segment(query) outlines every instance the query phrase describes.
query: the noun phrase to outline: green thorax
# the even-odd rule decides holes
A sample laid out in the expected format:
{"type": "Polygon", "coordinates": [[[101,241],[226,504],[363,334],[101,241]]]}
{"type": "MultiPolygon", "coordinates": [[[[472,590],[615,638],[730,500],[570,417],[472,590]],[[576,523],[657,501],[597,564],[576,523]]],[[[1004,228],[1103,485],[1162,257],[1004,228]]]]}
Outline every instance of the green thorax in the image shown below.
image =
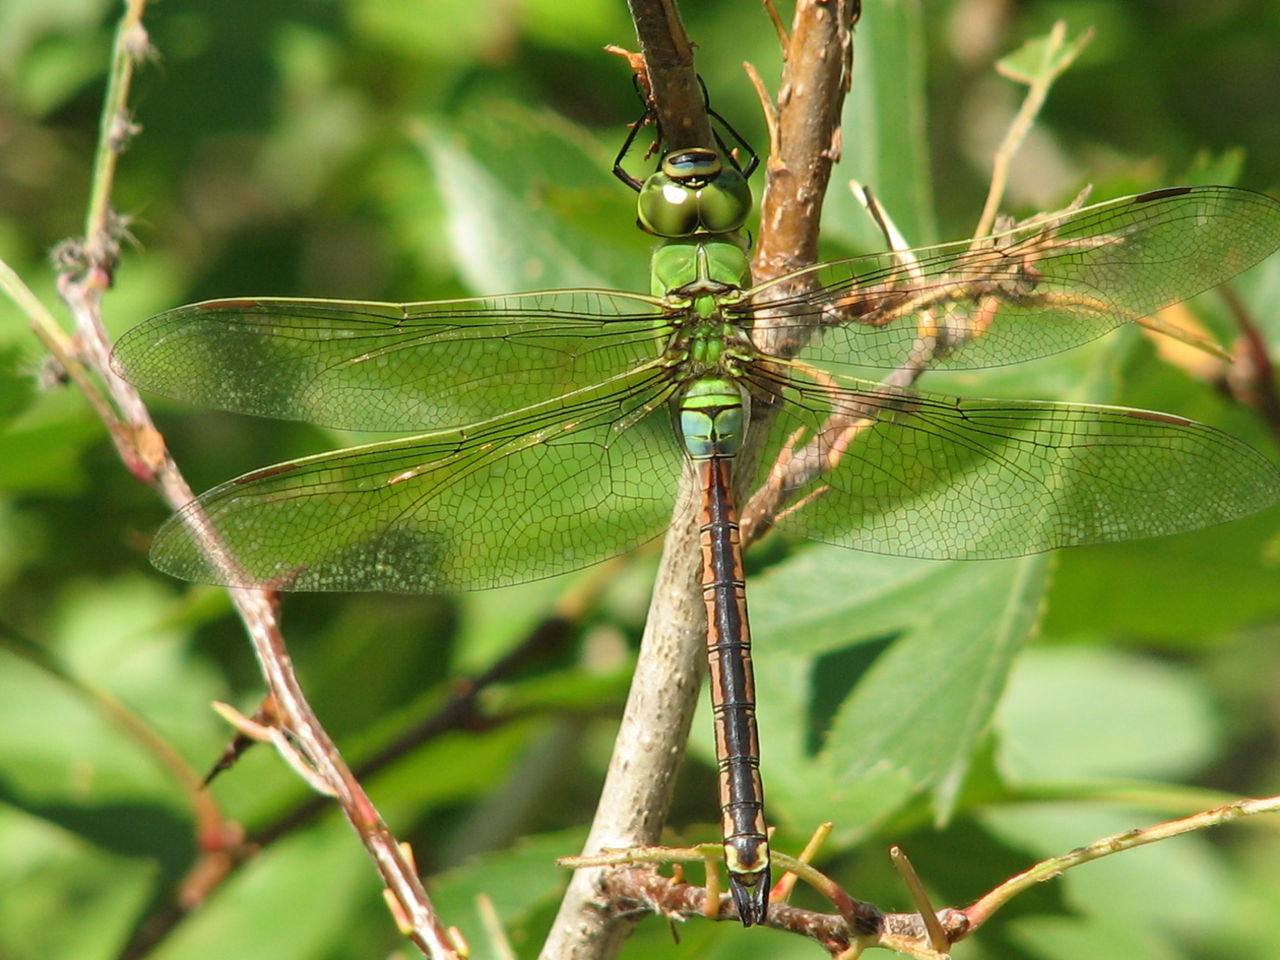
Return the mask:
{"type": "Polygon", "coordinates": [[[665,240],[654,252],[651,262],[651,291],[654,296],[672,300],[689,302],[700,317],[710,316],[717,300],[740,296],[750,277],[746,247],[739,233],[714,235],[702,234],[689,238],[665,240]]]}
{"type": "Polygon", "coordinates": [[[722,235],[701,235],[690,238],[667,240],[654,253],[651,265],[652,294],[663,298],[672,310],[684,312],[693,323],[686,327],[688,357],[699,364],[714,365],[720,361],[726,338],[733,335],[733,326],[719,319],[722,303],[740,298],[749,278],[749,268],[745,251],[736,234],[722,235]]]}

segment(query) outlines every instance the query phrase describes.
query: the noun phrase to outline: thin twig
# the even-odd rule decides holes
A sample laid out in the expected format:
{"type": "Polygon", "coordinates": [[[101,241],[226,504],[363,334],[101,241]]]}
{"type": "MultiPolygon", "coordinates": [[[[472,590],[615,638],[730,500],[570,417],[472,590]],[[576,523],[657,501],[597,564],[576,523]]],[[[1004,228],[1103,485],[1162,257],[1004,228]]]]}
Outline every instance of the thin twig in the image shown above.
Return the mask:
{"type": "Polygon", "coordinates": [[[1219,290],[1231,313],[1239,332],[1238,349],[1242,362],[1228,369],[1227,382],[1234,395],[1243,402],[1255,409],[1273,435],[1280,441],[1280,396],[1267,342],[1254,317],[1231,285],[1225,283],[1219,290]]]}
{"type": "MultiPolygon", "coordinates": [[[[430,715],[355,767],[355,776],[365,782],[410,752],[449,732],[474,728],[478,723],[497,724],[506,718],[482,714],[480,707],[487,693],[496,685],[508,681],[531,660],[561,647],[572,635],[572,630],[609,581],[616,568],[613,564],[603,564],[559,599],[552,614],[538,624],[525,638],[481,673],[471,678],[459,678],[452,684],[455,694],[430,715]]],[[[321,797],[309,799],[252,837],[253,846],[266,846],[304,826],[329,807],[321,797]]]]}
{"type": "Polygon", "coordinates": [[[147,482],[151,480],[150,469],[138,454],[139,438],[129,426],[121,421],[108,400],[80,361],[75,339],[69,337],[39,299],[6,262],[0,259],[0,287],[28,318],[28,324],[35,336],[50,353],[59,367],[80,390],[106,428],[118,453],[132,473],[147,482]]]}
{"type": "MultiPolygon", "coordinates": [[[[133,69],[151,50],[141,19],[146,0],[128,0],[116,33],[93,170],[85,237],[80,244],[64,246],[58,287],[75,320],[80,351],[87,365],[105,381],[127,430],[116,430],[113,417],[98,404],[99,414],[123,447],[122,457],[133,473],[151,482],[175,510],[192,499],[191,491],[167,452],[137,391],[113,374],[108,361],[109,343],[101,317],[101,299],[111,284],[123,232],[122,221],[112,213],[110,201],[119,156],[136,129],[126,112],[133,69]]],[[[407,934],[429,958],[453,958],[457,955],[421,884],[390,833],[311,710],[294,674],[268,593],[236,589],[229,594],[249,634],[269,689],[279,703],[283,724],[300,751],[335,796],[364,843],[411,927],[407,934]]],[[[21,298],[37,330],[47,330],[47,313],[21,298]]],[[[75,359],[68,354],[62,359],[72,377],[77,377],[75,359]]],[[[61,336],[43,338],[55,350],[65,348],[61,336]]],[[[207,547],[217,556],[216,543],[207,547]]]]}
{"type": "Polygon", "coordinates": [[[1058,856],[1041,861],[1031,868],[999,885],[963,911],[970,923],[969,933],[979,927],[1015,896],[1036,884],[1052,879],[1067,870],[1116,853],[1179,835],[1228,823],[1241,817],[1280,811],[1280,796],[1257,799],[1244,799],[1186,817],[1102,838],[1058,856]]]}
{"type": "Polygon", "coordinates": [[[838,130],[842,105],[849,88],[852,53],[851,24],[856,14],[855,5],[843,2],[825,3],[808,0],[797,5],[777,99],[778,107],[777,142],[766,163],[766,181],[761,203],[761,223],[752,274],[756,283],[780,277],[816,262],[821,206],[838,152],[838,130]]]}
{"type": "MultiPolygon", "coordinates": [[[[814,831],[806,845],[796,859],[802,864],[811,864],[822,846],[830,835],[834,825],[830,820],[819,825],[814,831]]],[[[771,894],[771,902],[786,902],[793,890],[799,875],[792,871],[786,871],[776,884],[771,894]]]]}
{"type": "MultiPolygon", "coordinates": [[[[804,879],[806,883],[829,900],[838,911],[834,916],[847,925],[851,936],[875,936],[880,932],[882,913],[874,905],[852,898],[840,885],[807,862],[775,851],[772,856],[777,866],[804,879]]],[[[685,848],[665,847],[643,847],[605,851],[593,855],[560,859],[560,864],[580,870],[592,867],[615,866],[628,868],[619,872],[630,873],[635,864],[671,865],[718,860],[721,852],[719,843],[708,843],[685,848]]],[[[712,919],[736,920],[738,916],[731,897],[725,895],[716,903],[708,904],[705,898],[719,896],[709,884],[707,889],[696,888],[702,895],[695,910],[712,919]]],[[[764,923],[779,929],[788,929],[792,923],[781,914],[774,915],[775,902],[770,905],[770,915],[764,923]]],[[[683,873],[669,879],[662,878],[667,885],[684,885],[683,873]]],[[[813,917],[829,918],[834,915],[798,910],[792,916],[803,914],[813,917]]],[[[644,872],[657,877],[652,867],[646,867],[644,872]]],[[[623,906],[622,913],[632,913],[630,906],[623,906]]]]}
{"type": "Polygon", "coordinates": [[[785,26],[773,0],[763,0],[763,7],[773,25],[779,41],[780,49],[784,59],[787,55],[789,42],[785,26]]]}
{"type": "Polygon", "coordinates": [[[779,138],[777,109],[765,86],[764,82],[753,64],[744,62],[743,67],[756,93],[765,122],[768,140],[766,156],[771,156],[778,150],[779,138]]]}
{"type": "Polygon", "coordinates": [[[1010,124],[994,156],[992,174],[986,199],[973,236],[984,237],[991,233],[1003,196],[1012,162],[1039,113],[1054,82],[1066,70],[1092,38],[1093,30],[1089,29],[1069,47],[1065,45],[1066,21],[1058,20],[1054,25],[1045,44],[1042,67],[1034,75],[1014,77],[1028,83],[1028,90],[1018,112],[1010,124]]]}
{"type": "Polygon", "coordinates": [[[917,912],[925,927],[930,948],[940,954],[948,952],[950,943],[936,912],[933,907],[920,879],[905,852],[896,845],[890,848],[889,854],[895,868],[908,889],[917,912]]]}
{"type": "MultiPolygon", "coordinates": [[[[802,910],[782,904],[772,904],[767,925],[808,936],[838,958],[856,958],[871,945],[923,960],[941,960],[949,955],[949,947],[967,938],[1013,898],[1037,884],[1056,878],[1069,869],[1147,844],[1262,814],[1280,812],[1280,795],[1265,798],[1239,800],[1189,816],[1105,837],[1041,862],[995,887],[969,907],[932,910],[916,880],[913,893],[924,913],[882,913],[874,905],[854,899],[829,878],[806,863],[775,853],[779,866],[795,872],[838,906],[835,914],[802,910]]],[[[610,910],[623,914],[638,912],[687,917],[711,915],[721,920],[735,919],[731,901],[727,899],[713,913],[707,909],[705,889],[657,874],[653,865],[696,861],[714,850],[711,844],[685,849],[664,847],[613,851],[586,858],[569,858],[570,866],[583,862],[625,865],[604,877],[610,910]]]]}
{"type": "MultiPolygon", "coordinates": [[[[492,726],[518,718],[513,714],[501,716],[483,715],[479,707],[488,691],[495,685],[509,680],[532,660],[560,648],[573,634],[573,629],[613,577],[614,565],[607,563],[597,567],[557,600],[554,610],[519,643],[478,676],[454,680],[454,694],[432,714],[354,768],[354,777],[363,783],[411,751],[453,730],[472,729],[482,723],[492,726]]],[[[165,905],[143,923],[122,960],[143,956],[186,917],[189,906],[208,897],[214,889],[266,848],[309,824],[332,807],[328,789],[324,795],[313,794],[244,841],[224,851],[227,866],[220,874],[202,873],[192,881],[202,885],[183,902],[165,905]]],[[[270,694],[259,706],[264,724],[278,711],[270,694]]]]}

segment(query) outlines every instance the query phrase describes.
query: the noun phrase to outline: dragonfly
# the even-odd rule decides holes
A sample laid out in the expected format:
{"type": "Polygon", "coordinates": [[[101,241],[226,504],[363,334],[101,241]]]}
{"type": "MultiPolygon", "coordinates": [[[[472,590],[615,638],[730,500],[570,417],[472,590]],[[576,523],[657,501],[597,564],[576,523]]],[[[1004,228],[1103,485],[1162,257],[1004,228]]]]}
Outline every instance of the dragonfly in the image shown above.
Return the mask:
{"type": "Polygon", "coordinates": [[[638,188],[638,223],[655,237],[649,293],[584,288],[408,303],[255,297],[212,300],[165,311],[125,333],[112,355],[115,370],[140,388],[202,406],[346,429],[411,434],[266,466],[212,488],[165,522],[154,537],[150,558],[161,571],[189,581],[279,590],[435,593],[493,588],[561,574],[631,551],[694,510],[699,524],[725,858],[733,902],[744,926],[767,920],[770,873],[736,496],[747,489],[769,492],[776,526],[809,539],[890,555],[945,559],[999,559],[1069,546],[1166,535],[1229,521],[1265,508],[1280,498],[1280,469],[1251,446],[1208,425],[1161,412],[1074,403],[952,397],[915,390],[911,382],[922,369],[970,369],[1021,362],[1071,348],[1221,283],[1280,248],[1280,202],[1249,190],[1211,186],[1167,188],[1042,217],[978,240],[831,261],[753,286],[745,224],[753,206],[748,174],[718,135],[716,146],[669,150],[638,188]],[[762,432],[757,459],[741,455],[751,429],[762,432]]]}

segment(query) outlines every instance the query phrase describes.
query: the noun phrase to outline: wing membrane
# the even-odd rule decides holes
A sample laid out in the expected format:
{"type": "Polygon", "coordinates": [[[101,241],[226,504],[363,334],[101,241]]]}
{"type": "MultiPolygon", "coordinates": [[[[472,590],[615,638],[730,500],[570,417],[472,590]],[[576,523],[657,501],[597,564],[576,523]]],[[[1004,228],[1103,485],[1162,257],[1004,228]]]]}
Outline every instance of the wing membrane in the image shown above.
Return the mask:
{"type": "Polygon", "coordinates": [[[641,295],[589,290],[565,290],[410,304],[269,298],[217,300],[181,307],[150,318],[123,335],[112,356],[119,374],[140,387],[197,405],[346,429],[396,431],[436,429],[481,421],[601,382],[657,356],[667,332],[659,302],[641,295]]]}
{"type": "Polygon", "coordinates": [[[1030,401],[978,399],[907,393],[884,385],[842,377],[817,384],[794,377],[781,389],[788,399],[774,427],[771,453],[783,451],[786,482],[791,502],[806,500],[800,508],[783,514],[778,525],[808,538],[884,554],[937,559],[985,559],[1016,556],[1068,546],[1160,536],[1214,525],[1261,510],[1280,498],[1280,469],[1244,442],[1209,426],[1165,414],[1114,407],[1030,401]]]}
{"type": "Polygon", "coordinates": [[[646,370],[573,398],[496,419],[486,424],[342,450],[261,469],[211,489],[164,524],[153,545],[152,560],[163,571],[186,580],[289,590],[428,593],[496,587],[555,575],[587,566],[637,546],[665,528],[671,512],[673,484],[682,463],[664,403],[672,388],[663,377],[646,370]],[[230,560],[221,564],[208,558],[200,543],[211,539],[221,544],[230,560]]]}
{"type": "Polygon", "coordinates": [[[730,309],[740,317],[784,327],[800,323],[820,330],[801,355],[819,362],[884,369],[919,363],[958,370],[1010,364],[1062,351],[1220,284],[1268,256],[1280,246],[1280,203],[1266,195],[1228,187],[1187,187],[1155,191],[1041,219],[987,239],[912,250],[916,263],[908,269],[887,254],[831,262],[764,284],[752,291],[755,304],[730,309]]]}

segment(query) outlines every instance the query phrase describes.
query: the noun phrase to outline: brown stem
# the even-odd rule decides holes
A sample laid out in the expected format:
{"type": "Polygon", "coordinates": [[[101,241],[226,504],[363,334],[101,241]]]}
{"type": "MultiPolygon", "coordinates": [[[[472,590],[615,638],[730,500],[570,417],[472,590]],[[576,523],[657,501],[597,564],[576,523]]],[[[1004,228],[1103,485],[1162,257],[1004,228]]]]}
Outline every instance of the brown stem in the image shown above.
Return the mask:
{"type": "Polygon", "coordinates": [[[683,26],[675,0],[628,0],[647,73],[650,93],[650,105],[657,115],[658,125],[666,150],[694,147],[710,147],[714,143],[702,93],[694,66],[693,49],[683,26]]]}
{"type": "MultiPolygon", "coordinates": [[[[151,51],[141,18],[146,0],[128,0],[117,30],[99,134],[84,240],[66,247],[58,287],[74,317],[82,358],[105,382],[127,430],[113,429],[124,460],[134,474],[149,481],[175,510],[192,500],[191,491],[168,453],[139,395],[129,384],[115,376],[108,363],[109,342],[101,316],[101,305],[115,269],[124,222],[111,211],[110,200],[118,158],[136,129],[126,111],[133,70],[151,51]]],[[[457,955],[414,870],[307,703],[293,670],[268,592],[237,589],[229,593],[247,629],[267,685],[279,704],[282,724],[332,792],[368,850],[405,921],[405,933],[427,957],[452,958],[457,955]]],[[[204,546],[216,557],[220,549],[214,542],[204,546]]],[[[113,417],[103,420],[114,429],[113,417]]]]}
{"type": "Polygon", "coordinates": [[[805,0],[797,5],[777,100],[777,138],[767,162],[757,251],[753,263],[753,277],[756,283],[774,279],[816,262],[821,209],[834,163],[839,154],[839,122],[844,99],[849,89],[852,49],[851,27],[858,15],[858,4],[849,0],[805,0]]]}
{"type": "Polygon", "coordinates": [[[1243,362],[1232,368],[1228,374],[1228,384],[1236,397],[1256,410],[1274,436],[1280,441],[1280,396],[1266,340],[1250,312],[1230,284],[1224,284],[1219,289],[1240,331],[1239,348],[1243,362]]]}
{"type": "MultiPolygon", "coordinates": [[[[666,814],[704,670],[705,613],[698,583],[700,560],[692,511],[681,510],[668,535],[633,682],[600,802],[584,851],[645,846],[655,843],[666,814]]],[[[845,0],[800,0],[796,13],[778,112],[784,160],[769,165],[760,242],[767,254],[755,262],[768,278],[814,259],[821,197],[829,176],[842,98],[848,82],[849,25],[855,13],[845,0]],[[785,247],[798,237],[807,238],[795,252],[785,247]]],[[[609,899],[604,868],[576,870],[541,956],[545,960],[599,960],[615,955],[634,921],[627,915],[600,909],[600,898],[609,899]]],[[[648,65],[655,77],[671,66],[685,69],[681,58],[688,42],[661,39],[679,25],[669,3],[634,1],[633,8],[646,57],[664,51],[648,65]]],[[[670,146],[684,125],[663,117],[663,135],[670,146]]],[[[685,478],[677,495],[678,504],[690,504],[694,498],[685,478]]]]}

